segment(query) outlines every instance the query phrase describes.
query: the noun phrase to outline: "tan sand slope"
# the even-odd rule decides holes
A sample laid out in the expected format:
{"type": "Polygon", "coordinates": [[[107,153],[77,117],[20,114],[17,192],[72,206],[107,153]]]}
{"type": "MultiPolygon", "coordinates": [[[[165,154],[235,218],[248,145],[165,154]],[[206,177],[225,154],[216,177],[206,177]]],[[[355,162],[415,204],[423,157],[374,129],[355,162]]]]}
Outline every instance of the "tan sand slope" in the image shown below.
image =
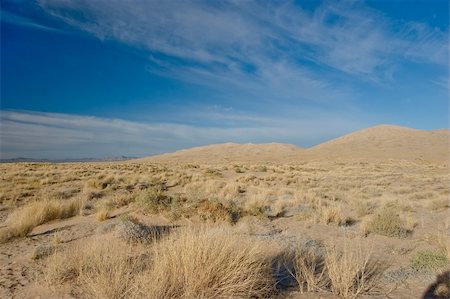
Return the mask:
{"type": "Polygon", "coordinates": [[[386,160],[390,159],[399,160],[426,161],[435,162],[448,161],[449,157],[449,130],[436,130],[432,131],[420,130],[397,126],[387,125],[381,125],[355,132],[321,144],[311,148],[303,153],[305,159],[310,160],[386,160]]]}
{"type": "Polygon", "coordinates": [[[304,150],[294,145],[274,143],[262,144],[249,144],[226,143],[224,144],[216,144],[177,151],[173,153],[164,154],[145,158],[139,160],[162,162],[206,163],[247,162],[276,162],[283,161],[287,159],[294,159],[304,150]]]}
{"type": "Polygon", "coordinates": [[[287,162],[317,161],[321,160],[330,161],[346,161],[353,160],[357,161],[398,160],[438,162],[447,162],[449,158],[449,147],[450,133],[449,129],[429,131],[412,129],[398,126],[386,125],[380,125],[352,133],[307,149],[300,148],[294,145],[274,143],[266,144],[244,144],[228,143],[211,145],[182,150],[176,152],[139,159],[134,161],[173,162],[196,163],[251,162],[272,162],[276,163],[287,162]]]}

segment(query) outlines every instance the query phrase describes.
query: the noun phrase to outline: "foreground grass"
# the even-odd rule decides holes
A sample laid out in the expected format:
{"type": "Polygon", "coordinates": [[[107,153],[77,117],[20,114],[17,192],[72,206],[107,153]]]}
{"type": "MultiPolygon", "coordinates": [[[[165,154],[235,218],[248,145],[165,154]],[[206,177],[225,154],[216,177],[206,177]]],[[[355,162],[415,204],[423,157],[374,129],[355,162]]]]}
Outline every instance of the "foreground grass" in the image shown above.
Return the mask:
{"type": "Polygon", "coordinates": [[[87,243],[57,253],[48,259],[44,273],[46,281],[52,286],[68,282],[81,287],[77,291],[87,295],[91,298],[148,298],[150,293],[152,298],[262,298],[273,292],[275,284],[271,275],[271,266],[268,251],[260,243],[243,242],[225,231],[207,231],[203,229],[184,229],[151,246],[143,248],[136,254],[136,248],[114,239],[93,239],[87,243]]]}
{"type": "Polygon", "coordinates": [[[49,287],[57,288],[65,285],[70,287],[72,293],[84,298],[248,298],[267,298],[279,292],[277,288],[280,261],[297,282],[300,291],[317,292],[331,292],[343,298],[355,298],[361,294],[369,292],[375,287],[382,272],[378,264],[373,262],[369,251],[347,248],[338,251],[333,244],[328,245],[322,255],[304,249],[293,252],[285,248],[280,248],[273,243],[260,241],[245,235],[236,235],[233,230],[220,227],[181,228],[159,240],[155,238],[152,243],[127,243],[110,234],[101,236],[56,252],[45,261],[44,278],[49,287]]]}
{"type": "Polygon", "coordinates": [[[40,201],[32,201],[23,207],[18,209],[8,216],[7,222],[7,227],[0,230],[0,243],[5,242],[15,237],[25,237],[31,230],[37,226],[55,219],[62,219],[71,217],[78,213],[81,206],[81,201],[77,199],[73,199],[64,201],[53,199],[48,199],[40,201]]]}

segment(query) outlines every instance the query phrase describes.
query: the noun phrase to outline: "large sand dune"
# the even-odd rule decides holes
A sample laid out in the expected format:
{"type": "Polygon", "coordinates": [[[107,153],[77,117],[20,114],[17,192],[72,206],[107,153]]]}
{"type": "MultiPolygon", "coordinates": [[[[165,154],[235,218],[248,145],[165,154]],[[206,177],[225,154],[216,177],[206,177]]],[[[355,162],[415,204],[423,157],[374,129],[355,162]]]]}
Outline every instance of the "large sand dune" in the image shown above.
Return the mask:
{"type": "Polygon", "coordinates": [[[304,149],[298,147],[290,144],[271,143],[265,144],[248,144],[226,143],[224,144],[218,144],[210,145],[177,151],[177,152],[165,154],[139,159],[143,161],[166,162],[206,163],[243,162],[262,162],[266,161],[271,162],[280,162],[288,160],[295,160],[304,149]]]}
{"type": "Polygon", "coordinates": [[[450,133],[448,129],[429,131],[389,125],[381,125],[352,133],[318,145],[307,149],[300,148],[294,145],[274,143],[266,144],[242,144],[228,143],[211,145],[182,150],[176,152],[144,158],[145,161],[164,162],[187,162],[191,163],[232,162],[287,162],[318,161],[347,161],[351,160],[358,161],[377,161],[393,159],[398,160],[433,162],[447,162],[449,158],[449,147],[450,133]]]}
{"type": "Polygon", "coordinates": [[[448,161],[449,157],[449,130],[437,130],[433,131],[419,130],[397,126],[381,125],[352,133],[316,146],[307,150],[304,154],[305,158],[309,160],[318,160],[322,159],[333,160],[369,160],[373,161],[390,159],[399,160],[409,160],[439,162],[448,161]]]}

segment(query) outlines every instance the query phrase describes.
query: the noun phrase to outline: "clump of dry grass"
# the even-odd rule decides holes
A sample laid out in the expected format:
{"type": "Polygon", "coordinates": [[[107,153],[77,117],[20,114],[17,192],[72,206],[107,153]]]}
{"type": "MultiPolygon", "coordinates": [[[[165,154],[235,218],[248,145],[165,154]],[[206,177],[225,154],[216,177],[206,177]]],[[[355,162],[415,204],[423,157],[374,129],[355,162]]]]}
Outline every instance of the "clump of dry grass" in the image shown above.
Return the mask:
{"type": "Polygon", "coordinates": [[[356,202],[356,212],[358,217],[362,217],[373,213],[375,208],[375,205],[371,202],[360,200],[356,202]]]}
{"type": "Polygon", "coordinates": [[[308,292],[313,292],[323,290],[328,286],[329,280],[325,265],[325,258],[317,248],[308,248],[301,246],[296,248],[292,257],[294,272],[292,274],[298,285],[301,293],[308,292]]]}
{"type": "Polygon", "coordinates": [[[44,271],[44,278],[49,285],[54,286],[69,283],[73,288],[72,293],[79,293],[88,298],[149,298],[191,298],[263,298],[268,296],[275,285],[271,275],[271,263],[267,249],[259,244],[235,236],[224,230],[199,228],[201,229],[183,229],[148,247],[140,247],[140,254],[131,246],[109,236],[100,239],[96,238],[61,251],[48,258],[44,271]]]}
{"type": "Polygon", "coordinates": [[[340,207],[330,206],[325,206],[327,207],[322,207],[318,210],[319,216],[319,222],[325,224],[335,224],[339,226],[350,225],[352,224],[353,220],[349,217],[344,215],[343,211],[340,207]]]}
{"type": "Polygon", "coordinates": [[[96,215],[96,219],[99,221],[104,221],[110,218],[111,217],[110,212],[110,210],[106,208],[102,208],[102,209],[98,211],[96,215]]]}
{"type": "Polygon", "coordinates": [[[325,262],[329,279],[330,279],[331,289],[333,293],[344,298],[355,298],[361,294],[372,290],[376,285],[377,280],[381,277],[382,271],[377,263],[371,259],[371,252],[367,250],[363,250],[362,247],[356,248],[351,248],[347,244],[342,251],[337,250],[334,246],[328,246],[325,262]]]}
{"type": "Polygon", "coordinates": [[[74,216],[79,213],[82,203],[80,199],[75,198],[75,199],[64,201],[53,199],[47,199],[39,201],[33,201],[13,212],[7,219],[7,227],[0,231],[0,243],[5,242],[14,237],[24,237],[35,227],[55,219],[62,219],[74,216]]]}
{"type": "Polygon", "coordinates": [[[259,244],[235,236],[223,230],[198,230],[188,229],[175,234],[155,246],[151,256],[151,266],[149,271],[143,273],[138,281],[139,287],[139,298],[151,293],[153,298],[264,298],[271,292],[274,285],[271,275],[271,263],[266,253],[267,249],[259,244]]]}
{"type": "Polygon", "coordinates": [[[299,287],[301,293],[307,292],[330,291],[336,295],[345,298],[355,298],[364,293],[370,292],[377,284],[378,280],[383,272],[383,268],[372,258],[370,250],[364,249],[361,246],[353,248],[346,244],[341,251],[333,242],[325,246],[319,244],[310,246],[305,243],[293,251],[286,259],[292,263],[294,271],[290,272],[295,279],[299,287]]]}
{"type": "Polygon", "coordinates": [[[113,239],[109,236],[101,238],[92,239],[82,244],[80,243],[55,253],[47,259],[44,271],[44,278],[49,286],[56,287],[67,282],[73,287],[78,289],[72,290],[75,293],[81,293],[90,298],[125,298],[131,296],[132,286],[136,273],[145,268],[145,264],[146,260],[137,258],[133,253],[131,247],[120,241],[113,239]]]}
{"type": "Polygon", "coordinates": [[[210,222],[214,222],[225,221],[233,224],[237,222],[241,216],[242,212],[241,210],[234,202],[230,201],[222,203],[218,201],[212,200],[202,200],[196,208],[198,214],[202,220],[210,222]]]}

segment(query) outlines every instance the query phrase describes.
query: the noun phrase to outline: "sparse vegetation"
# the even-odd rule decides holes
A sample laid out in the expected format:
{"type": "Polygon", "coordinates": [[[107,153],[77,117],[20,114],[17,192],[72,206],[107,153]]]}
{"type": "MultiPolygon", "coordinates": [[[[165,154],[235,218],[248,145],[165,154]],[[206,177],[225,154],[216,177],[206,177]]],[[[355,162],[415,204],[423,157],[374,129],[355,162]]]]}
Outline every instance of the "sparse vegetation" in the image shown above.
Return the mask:
{"type": "Polygon", "coordinates": [[[375,287],[382,273],[382,269],[379,264],[372,260],[370,251],[365,250],[360,247],[358,248],[353,248],[348,245],[341,251],[332,246],[327,248],[327,253],[325,261],[331,285],[332,292],[344,298],[355,298],[362,293],[367,292],[375,287]]]}
{"type": "Polygon", "coordinates": [[[63,202],[63,201],[51,199],[52,200],[33,201],[21,208],[13,212],[8,218],[7,223],[7,227],[0,230],[0,242],[4,242],[15,237],[25,237],[31,230],[37,226],[55,219],[62,219],[74,216],[79,213],[81,202],[79,199],[70,200],[63,202]]]}
{"type": "Polygon", "coordinates": [[[426,250],[428,251],[420,251],[415,254],[411,261],[411,267],[416,270],[430,270],[435,271],[443,268],[449,264],[449,260],[445,253],[441,251],[432,251],[426,250]]]}
{"type": "Polygon", "coordinates": [[[449,260],[448,223],[446,219],[449,176],[445,167],[434,167],[396,162],[381,164],[342,163],[338,164],[306,163],[295,165],[248,164],[224,165],[163,165],[127,163],[20,164],[1,164],[0,198],[0,232],[2,240],[0,262],[9,263],[5,254],[20,256],[12,249],[19,244],[26,254],[27,267],[33,269],[44,264],[46,281],[57,291],[69,289],[72,296],[86,298],[143,298],[148,292],[181,298],[214,296],[246,298],[277,295],[281,298],[293,291],[299,291],[313,297],[328,293],[347,298],[370,294],[374,288],[384,289],[386,282],[380,282],[381,264],[394,261],[394,269],[397,256],[411,260],[409,270],[436,272],[442,269],[443,257],[449,260]],[[374,262],[367,251],[342,244],[373,243],[379,263],[374,262]],[[213,267],[197,270],[200,253],[213,267]],[[274,264],[281,259],[290,273],[277,273],[274,264]],[[28,236],[36,226],[36,235],[26,239],[14,238],[28,236]],[[367,237],[360,241],[361,229],[367,237]],[[192,270],[199,276],[187,277],[192,270]],[[75,219],[55,221],[78,215],[75,219]],[[419,253],[422,248],[427,248],[427,254],[419,253]],[[293,249],[292,244],[304,244],[293,249]],[[118,270],[113,274],[107,267],[118,270]],[[317,241],[306,243],[310,237],[317,241]],[[208,229],[202,225],[215,225],[208,229]]]}

